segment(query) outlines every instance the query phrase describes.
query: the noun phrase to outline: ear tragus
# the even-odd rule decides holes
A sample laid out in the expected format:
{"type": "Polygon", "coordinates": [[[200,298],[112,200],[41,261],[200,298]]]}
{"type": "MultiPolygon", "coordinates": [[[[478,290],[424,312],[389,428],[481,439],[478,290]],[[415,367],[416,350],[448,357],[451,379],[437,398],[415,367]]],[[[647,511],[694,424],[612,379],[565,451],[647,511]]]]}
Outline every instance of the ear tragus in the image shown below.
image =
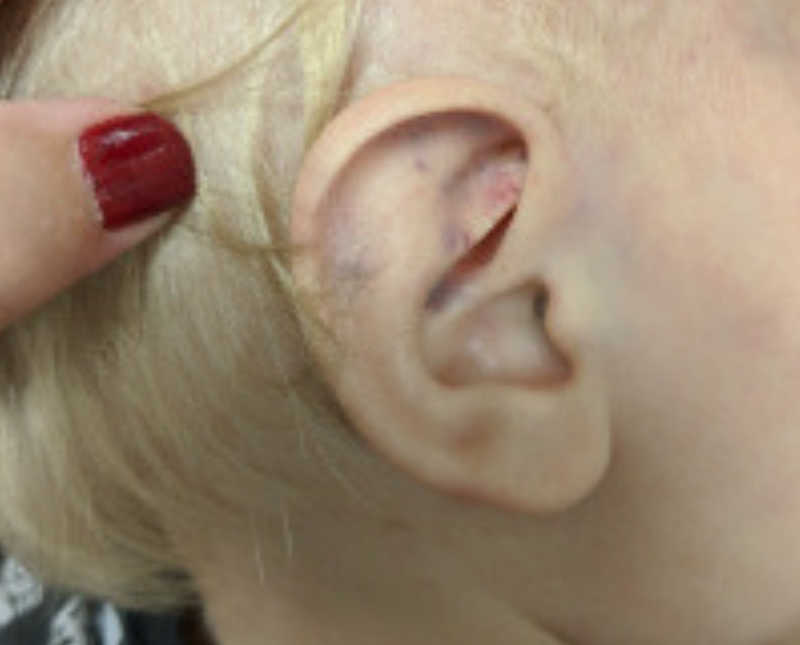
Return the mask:
{"type": "MultiPolygon", "coordinates": [[[[292,224],[294,241],[308,250],[297,257],[293,267],[298,290],[322,295],[319,310],[346,352],[338,355],[309,330],[309,341],[351,421],[374,447],[413,476],[441,490],[517,510],[534,513],[561,510],[585,498],[601,481],[610,460],[611,432],[604,386],[577,330],[587,327],[571,323],[570,293],[586,293],[585,284],[549,284],[536,249],[544,248],[544,230],[568,210],[562,142],[545,111],[517,93],[466,78],[420,79],[384,90],[344,110],[310,153],[298,185],[292,224]],[[355,265],[370,288],[354,293],[340,267],[355,265]]],[[[548,248],[548,258],[559,257],[548,248]]]]}

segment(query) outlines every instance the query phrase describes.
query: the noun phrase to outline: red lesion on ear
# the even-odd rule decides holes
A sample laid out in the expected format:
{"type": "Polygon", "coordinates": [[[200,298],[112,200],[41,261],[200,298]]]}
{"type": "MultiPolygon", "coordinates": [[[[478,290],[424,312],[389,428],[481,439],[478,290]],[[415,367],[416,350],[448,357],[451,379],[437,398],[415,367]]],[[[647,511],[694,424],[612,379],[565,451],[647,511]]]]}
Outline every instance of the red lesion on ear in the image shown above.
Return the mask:
{"type": "MultiPolygon", "coordinates": [[[[516,141],[504,143],[497,147],[488,151],[465,177],[461,186],[449,199],[448,211],[453,215],[448,227],[459,228],[469,240],[465,248],[458,250],[462,253],[481,241],[486,235],[491,233],[516,206],[520,199],[523,184],[528,171],[527,156],[524,146],[516,141]]],[[[452,232],[444,235],[452,237],[452,232]]]]}
{"type": "Polygon", "coordinates": [[[521,194],[521,185],[520,180],[517,174],[506,168],[498,171],[491,181],[488,189],[486,192],[486,197],[488,209],[486,213],[490,214],[494,212],[499,208],[506,208],[508,204],[516,202],[521,194]]]}
{"type": "MultiPolygon", "coordinates": [[[[470,275],[488,264],[496,254],[515,216],[528,168],[526,150],[517,142],[510,142],[489,151],[486,156],[466,174],[460,195],[448,195],[448,214],[442,232],[442,247],[447,256],[460,258],[430,293],[426,305],[429,310],[441,310],[459,291],[470,275]]],[[[452,193],[455,189],[451,184],[447,190],[452,193]]]]}

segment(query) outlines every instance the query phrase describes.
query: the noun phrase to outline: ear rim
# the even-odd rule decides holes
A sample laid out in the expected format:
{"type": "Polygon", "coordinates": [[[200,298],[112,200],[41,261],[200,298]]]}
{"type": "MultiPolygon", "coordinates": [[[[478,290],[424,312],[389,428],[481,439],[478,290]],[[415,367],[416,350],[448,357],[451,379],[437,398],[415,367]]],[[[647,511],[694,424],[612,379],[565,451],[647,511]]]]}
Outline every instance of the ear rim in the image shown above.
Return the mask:
{"type": "MultiPolygon", "coordinates": [[[[360,364],[338,371],[331,361],[330,350],[321,346],[322,340],[302,322],[310,347],[349,419],[374,450],[417,480],[451,495],[490,504],[506,510],[532,514],[560,512],[582,501],[602,481],[611,461],[610,415],[600,373],[590,361],[575,359],[580,338],[568,338],[569,326],[550,334],[567,356],[575,374],[566,388],[541,388],[541,392],[527,393],[529,407],[581,409],[587,418],[583,421],[596,429],[578,442],[592,445],[593,462],[584,468],[577,485],[551,487],[536,493],[515,491],[509,481],[488,487],[483,480],[472,486],[467,475],[481,470],[474,464],[466,467],[463,455],[481,445],[481,431],[467,431],[447,413],[454,406],[463,411],[474,410],[473,417],[480,418],[482,409],[474,405],[475,387],[458,392],[447,388],[430,375],[423,360],[416,360],[412,338],[419,340],[419,334],[410,334],[403,340],[408,351],[393,351],[386,365],[377,365],[375,359],[359,351],[346,355],[360,364]],[[412,383],[424,383],[417,395],[450,400],[451,406],[423,403],[427,416],[419,417],[414,410],[406,410],[390,424],[405,429],[400,431],[377,430],[374,426],[387,424],[352,403],[365,395],[360,373],[366,369],[370,365],[376,381],[405,383],[409,392],[415,389],[412,383]],[[437,429],[412,444],[401,437],[412,428],[433,425],[437,429]],[[385,369],[391,371],[387,378],[378,378],[385,369]]],[[[437,77],[412,80],[393,85],[363,99],[354,110],[346,110],[329,125],[308,155],[296,187],[291,225],[292,240],[300,247],[315,247],[321,229],[314,217],[339,177],[358,152],[389,130],[422,117],[459,112],[483,115],[503,122],[527,138],[547,128],[553,131],[553,123],[542,124],[540,115],[527,100],[492,84],[463,77],[437,77]]],[[[293,261],[293,275],[300,290],[317,287],[317,268],[307,254],[302,254],[293,261]]],[[[399,315],[412,327],[416,319],[415,312],[425,309],[424,300],[410,299],[399,315]]],[[[392,409],[391,401],[379,401],[389,393],[371,388],[369,396],[379,400],[377,407],[392,409]]],[[[532,275],[520,281],[541,281],[541,275],[532,275]]],[[[559,152],[551,149],[545,156],[559,152]]],[[[485,393],[492,386],[482,386],[485,393]]]]}
{"type": "MultiPolygon", "coordinates": [[[[292,239],[304,243],[313,241],[314,235],[308,215],[316,210],[341,171],[360,149],[392,127],[417,118],[455,111],[482,113],[497,119],[509,109],[523,118],[527,108],[520,98],[511,96],[502,87],[467,77],[443,76],[418,78],[390,85],[360,100],[357,110],[346,109],[331,122],[307,154],[293,194],[293,214],[290,222],[292,239]],[[407,99],[410,92],[415,95],[414,101],[407,99]]],[[[534,124],[525,118],[526,122],[519,125],[529,128],[534,124]]],[[[510,128],[519,129],[518,125],[509,122],[510,128]]]]}

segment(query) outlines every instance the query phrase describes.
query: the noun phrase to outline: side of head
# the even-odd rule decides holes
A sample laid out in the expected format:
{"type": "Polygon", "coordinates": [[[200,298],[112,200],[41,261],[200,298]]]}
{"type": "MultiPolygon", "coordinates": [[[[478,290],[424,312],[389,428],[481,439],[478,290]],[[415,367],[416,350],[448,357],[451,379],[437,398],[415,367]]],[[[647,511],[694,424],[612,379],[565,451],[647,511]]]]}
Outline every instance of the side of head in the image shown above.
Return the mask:
{"type": "Polygon", "coordinates": [[[313,303],[303,319],[310,348],[355,430],[402,473],[451,501],[443,508],[422,497],[382,499],[382,506],[417,524],[453,588],[492,589],[522,616],[535,616],[570,642],[766,642],[783,638],[798,625],[800,559],[794,546],[800,532],[796,390],[799,298],[795,283],[796,189],[798,100],[796,12],[785,6],[625,2],[566,7],[550,3],[492,3],[459,13],[445,1],[434,8],[394,10],[384,26],[375,18],[372,50],[395,82],[362,87],[307,154],[295,194],[291,235],[300,248],[293,265],[296,287],[313,303]]]}
{"type": "MultiPolygon", "coordinates": [[[[285,49],[230,56],[207,84],[182,86],[208,57],[187,53],[160,77],[139,77],[118,97],[145,102],[153,87],[190,135],[206,173],[196,207],[161,239],[2,337],[3,415],[1,489],[17,523],[0,529],[34,545],[56,578],[131,601],[131,591],[161,591],[174,602],[177,586],[162,570],[189,569],[222,632],[235,634],[245,615],[276,625],[373,622],[412,643],[424,632],[438,642],[490,641],[525,642],[534,623],[567,641],[597,643],[765,643],[797,623],[800,519],[797,425],[797,239],[798,88],[789,3],[594,1],[583,3],[437,0],[433,3],[329,3],[325,17],[294,32],[285,49]],[[41,493],[69,478],[79,499],[62,513],[40,508],[41,493]],[[43,530],[65,538],[57,559],[43,530]]],[[[20,66],[17,92],[47,94],[48,78],[63,78],[64,88],[101,88],[58,67],[79,29],[41,61],[20,66]]],[[[251,35],[237,53],[254,51],[266,4],[230,11],[230,30],[251,35]]],[[[193,11],[217,24],[193,2],[164,6],[166,27],[193,11]]],[[[54,2],[50,30],[80,15],[54,2]]],[[[265,19],[274,33],[284,13],[265,19]]],[[[150,24],[133,11],[129,24],[150,24]]]]}

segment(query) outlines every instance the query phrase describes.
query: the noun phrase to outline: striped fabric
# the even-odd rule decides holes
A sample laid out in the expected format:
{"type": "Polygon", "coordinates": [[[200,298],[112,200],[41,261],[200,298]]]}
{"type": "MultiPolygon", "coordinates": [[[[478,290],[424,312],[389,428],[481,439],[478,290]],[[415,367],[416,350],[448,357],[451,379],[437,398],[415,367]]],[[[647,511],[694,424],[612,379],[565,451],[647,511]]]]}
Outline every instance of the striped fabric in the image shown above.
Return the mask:
{"type": "Polygon", "coordinates": [[[193,639],[181,639],[187,623],[187,616],[154,616],[123,612],[108,603],[76,595],[43,588],[22,565],[0,552],[0,645],[192,645],[193,639]]]}

